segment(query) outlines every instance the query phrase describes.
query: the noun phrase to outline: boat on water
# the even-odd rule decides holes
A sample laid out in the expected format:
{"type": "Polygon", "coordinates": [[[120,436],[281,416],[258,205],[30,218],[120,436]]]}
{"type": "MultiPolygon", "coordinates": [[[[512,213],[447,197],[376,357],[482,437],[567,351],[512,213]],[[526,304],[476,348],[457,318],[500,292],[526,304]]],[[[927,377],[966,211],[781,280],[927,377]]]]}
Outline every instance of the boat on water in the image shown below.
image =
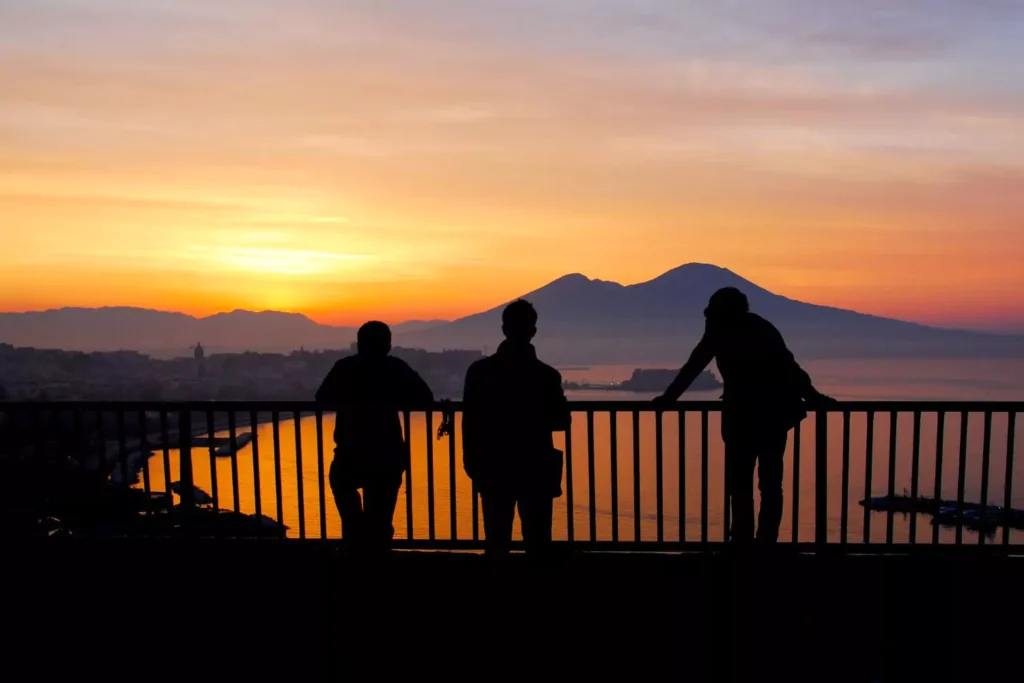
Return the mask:
{"type": "Polygon", "coordinates": [[[1024,510],[1009,508],[993,505],[982,505],[978,503],[952,501],[923,497],[914,497],[905,494],[901,495],[872,497],[860,501],[861,505],[872,511],[927,514],[933,516],[933,523],[948,526],[956,526],[961,525],[976,531],[990,531],[1002,526],[1018,529],[1024,529],[1024,510]]]}
{"type": "Polygon", "coordinates": [[[236,436],[234,448],[230,440],[214,450],[214,455],[218,457],[223,457],[232,456],[246,447],[252,442],[253,438],[252,432],[244,432],[236,436]]]}
{"type": "MultiPolygon", "coordinates": [[[[202,505],[211,504],[213,500],[212,496],[206,492],[194,486],[192,488],[192,496],[195,503],[202,505]]],[[[183,488],[180,481],[176,481],[169,484],[169,489],[180,496],[182,494],[183,488]]]]}

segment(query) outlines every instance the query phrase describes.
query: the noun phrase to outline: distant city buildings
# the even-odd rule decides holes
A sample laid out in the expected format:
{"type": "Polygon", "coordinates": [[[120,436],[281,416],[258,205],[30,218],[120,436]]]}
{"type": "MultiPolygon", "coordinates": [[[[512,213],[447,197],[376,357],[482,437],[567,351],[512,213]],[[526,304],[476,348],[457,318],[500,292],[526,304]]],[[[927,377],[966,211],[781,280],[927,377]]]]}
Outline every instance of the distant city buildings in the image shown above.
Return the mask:
{"type": "MultiPolygon", "coordinates": [[[[8,400],[40,400],[45,396],[52,400],[301,400],[310,399],[333,364],[350,351],[307,351],[303,349],[287,354],[253,353],[208,354],[199,342],[187,357],[161,360],[131,351],[89,353],[23,348],[0,344],[0,372],[8,400]]],[[[468,366],[482,355],[478,352],[454,350],[437,353],[416,349],[394,348],[393,353],[407,362],[423,376],[438,397],[457,398],[461,396],[463,379],[468,366]]]]}
{"type": "Polygon", "coordinates": [[[194,349],[194,358],[196,365],[196,377],[201,380],[205,377],[205,351],[202,346],[201,342],[196,345],[194,349]]]}

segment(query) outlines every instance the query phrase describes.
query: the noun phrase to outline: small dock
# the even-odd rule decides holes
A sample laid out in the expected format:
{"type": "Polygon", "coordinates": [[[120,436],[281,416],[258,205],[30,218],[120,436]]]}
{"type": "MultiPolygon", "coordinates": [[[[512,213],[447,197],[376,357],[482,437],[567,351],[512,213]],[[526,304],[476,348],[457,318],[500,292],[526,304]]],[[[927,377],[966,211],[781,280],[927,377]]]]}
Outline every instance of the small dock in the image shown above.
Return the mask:
{"type": "Polygon", "coordinates": [[[884,512],[898,512],[904,514],[925,514],[933,516],[933,523],[948,526],[962,526],[977,531],[990,531],[1002,527],[1007,527],[1020,530],[1024,528],[1024,510],[976,503],[954,501],[923,497],[914,498],[908,495],[898,495],[867,498],[860,501],[861,506],[873,511],[884,512]]]}
{"type": "MultiPolygon", "coordinates": [[[[123,483],[126,479],[135,484],[144,462],[155,453],[164,450],[176,450],[181,448],[181,440],[178,435],[170,435],[166,441],[151,442],[147,438],[144,449],[142,441],[134,440],[125,444],[123,460],[127,463],[128,476],[124,477],[120,446],[115,442],[107,442],[106,460],[112,465],[111,480],[116,483],[123,483]]],[[[250,431],[236,434],[234,441],[229,437],[202,437],[192,436],[189,443],[192,449],[212,449],[215,457],[231,457],[249,446],[255,437],[250,431]]]]}

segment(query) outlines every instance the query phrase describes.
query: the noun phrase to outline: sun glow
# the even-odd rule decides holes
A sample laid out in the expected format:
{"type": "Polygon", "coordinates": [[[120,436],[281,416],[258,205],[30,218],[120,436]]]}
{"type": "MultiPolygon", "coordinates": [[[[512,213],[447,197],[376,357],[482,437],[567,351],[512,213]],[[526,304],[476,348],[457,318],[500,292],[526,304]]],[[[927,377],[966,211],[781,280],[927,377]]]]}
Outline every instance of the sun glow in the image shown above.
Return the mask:
{"type": "Polygon", "coordinates": [[[327,252],[312,250],[252,247],[217,247],[215,248],[199,248],[194,255],[199,259],[215,264],[221,269],[251,273],[299,276],[326,275],[334,273],[349,273],[355,267],[360,267],[374,260],[370,255],[327,252]]]}
{"type": "Polygon", "coordinates": [[[404,2],[94,2],[0,3],[0,312],[79,306],[129,305],[204,314],[237,308],[282,308],[349,325],[371,318],[453,318],[488,309],[571,272],[628,284],[643,281],[686,262],[715,263],[788,297],[929,323],[1024,330],[1024,105],[1017,65],[1024,57],[1024,3],[807,3],[794,0],[710,3],[691,0],[633,3],[626,0],[500,3],[404,2]],[[828,5],[828,11],[793,11],[805,5],[828,5]]]}

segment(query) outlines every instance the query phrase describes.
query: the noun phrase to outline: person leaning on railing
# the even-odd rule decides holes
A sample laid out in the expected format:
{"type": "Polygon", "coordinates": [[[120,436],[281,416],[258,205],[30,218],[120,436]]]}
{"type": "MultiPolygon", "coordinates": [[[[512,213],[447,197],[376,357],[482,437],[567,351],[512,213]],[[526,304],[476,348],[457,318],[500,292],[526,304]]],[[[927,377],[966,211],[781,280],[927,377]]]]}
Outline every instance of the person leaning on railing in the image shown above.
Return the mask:
{"type": "Polygon", "coordinates": [[[798,364],[779,331],[769,321],[750,311],[747,297],[737,289],[730,287],[714,292],[705,311],[706,327],[702,338],[672,384],[655,401],[661,408],[675,402],[712,360],[716,361],[723,383],[722,435],[726,446],[726,466],[732,510],[731,538],[735,543],[754,540],[753,472],[756,463],[761,500],[756,541],[771,543],[777,541],[783,510],[783,459],[788,439],[788,432],[807,416],[807,408],[834,404],[834,400],[818,391],[807,374],[798,364]]]}
{"type": "Polygon", "coordinates": [[[356,354],[341,359],[334,365],[317,392],[316,400],[335,412],[335,456],[330,468],[329,480],[342,521],[343,538],[378,547],[386,547],[394,535],[392,521],[403,474],[408,471],[409,453],[399,417],[399,411],[427,410],[432,407],[434,398],[429,386],[407,363],[391,355],[391,332],[385,323],[373,321],[362,326],[358,332],[356,354]]]}

